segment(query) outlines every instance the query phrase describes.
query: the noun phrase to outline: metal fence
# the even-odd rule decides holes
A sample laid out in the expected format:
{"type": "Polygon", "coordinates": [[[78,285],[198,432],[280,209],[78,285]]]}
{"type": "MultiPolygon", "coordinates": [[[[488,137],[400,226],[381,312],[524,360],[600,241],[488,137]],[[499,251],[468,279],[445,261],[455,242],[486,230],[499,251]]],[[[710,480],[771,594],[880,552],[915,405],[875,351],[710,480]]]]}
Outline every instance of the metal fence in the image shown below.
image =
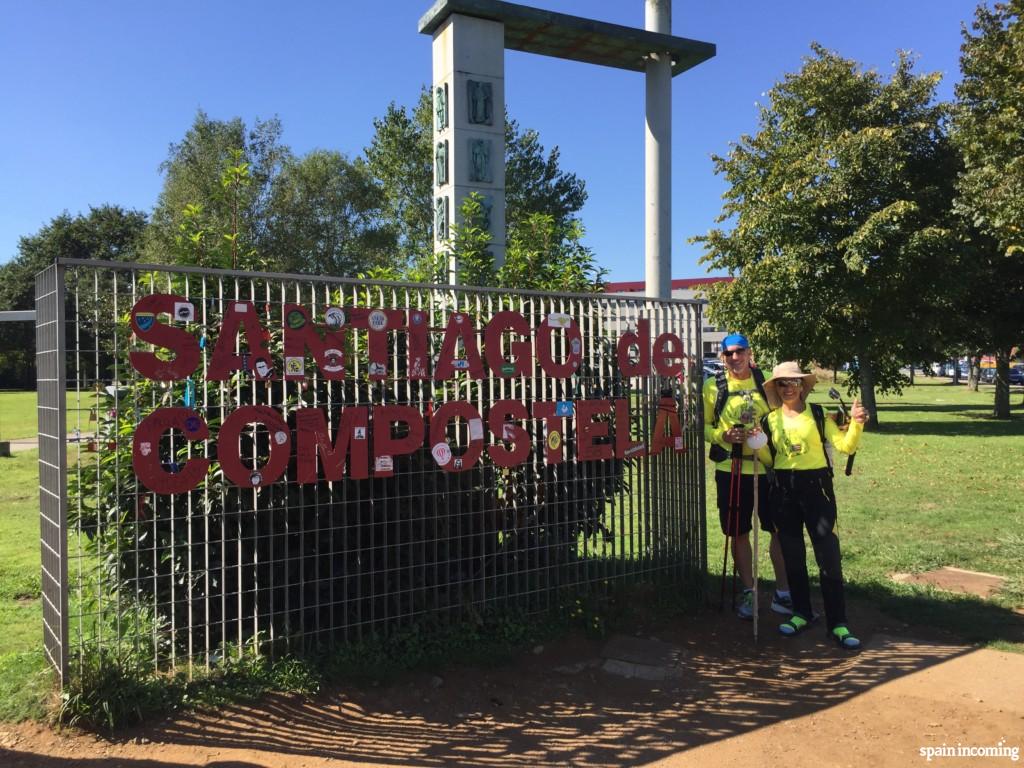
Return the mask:
{"type": "Polygon", "coordinates": [[[536,612],[620,581],[664,578],[697,592],[706,561],[700,391],[700,304],[691,302],[390,283],[188,268],[66,260],[36,278],[44,617],[48,658],[64,676],[96,653],[127,654],[157,669],[207,667],[226,654],[309,649],[392,632],[427,616],[445,620],[498,606],[536,612]],[[187,344],[144,342],[155,327],[174,330],[187,344]],[[139,354],[172,380],[147,379],[139,354]],[[311,346],[296,353],[296,334],[312,331],[311,346]],[[263,406],[262,416],[231,417],[246,406],[263,406]],[[146,298],[160,294],[179,297],[184,308],[146,298]],[[678,336],[683,349],[659,345],[664,333],[678,336]],[[508,329],[488,336],[489,325],[511,318],[508,329]],[[678,375],[671,365],[685,352],[678,375]]]}

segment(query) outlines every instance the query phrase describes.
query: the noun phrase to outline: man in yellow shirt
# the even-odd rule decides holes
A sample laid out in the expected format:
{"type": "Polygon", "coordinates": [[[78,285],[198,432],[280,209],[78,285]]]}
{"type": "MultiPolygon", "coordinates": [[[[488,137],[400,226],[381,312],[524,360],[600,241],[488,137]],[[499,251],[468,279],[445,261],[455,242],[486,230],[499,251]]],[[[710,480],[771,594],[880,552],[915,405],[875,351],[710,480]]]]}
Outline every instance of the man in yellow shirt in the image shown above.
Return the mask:
{"type": "MultiPolygon", "coordinates": [[[[722,531],[732,542],[733,560],[744,590],[737,612],[740,618],[753,619],[753,597],[752,553],[749,538],[752,525],[753,493],[753,451],[745,444],[748,433],[759,428],[760,420],[770,410],[760,386],[764,375],[753,366],[749,341],[741,333],[727,335],[722,343],[722,355],[725,371],[705,381],[702,392],[704,416],[704,439],[711,444],[710,459],[715,462],[717,503],[722,531]]],[[[760,467],[758,478],[759,517],[762,530],[771,533],[769,551],[776,578],[776,587],[771,606],[776,613],[791,614],[792,608],[782,551],[772,518],[771,501],[765,467],[760,467]]]]}
{"type": "Polygon", "coordinates": [[[797,362],[786,362],[774,367],[771,378],[763,384],[769,405],[775,409],[763,419],[762,424],[769,437],[769,445],[759,455],[774,462],[776,504],[775,513],[795,610],[790,619],[779,626],[780,633],[789,636],[802,632],[815,618],[812,610],[803,531],[807,529],[816,559],[829,636],[844,649],[857,650],[862,642],[848,629],[839,541],[834,531],[837,509],[830,466],[821,434],[836,450],[851,454],[856,451],[868,414],[856,399],[851,407],[849,427],[844,434],[833,420],[813,412],[821,406],[808,405],[806,399],[816,381],[814,374],[804,374],[797,362]]]}

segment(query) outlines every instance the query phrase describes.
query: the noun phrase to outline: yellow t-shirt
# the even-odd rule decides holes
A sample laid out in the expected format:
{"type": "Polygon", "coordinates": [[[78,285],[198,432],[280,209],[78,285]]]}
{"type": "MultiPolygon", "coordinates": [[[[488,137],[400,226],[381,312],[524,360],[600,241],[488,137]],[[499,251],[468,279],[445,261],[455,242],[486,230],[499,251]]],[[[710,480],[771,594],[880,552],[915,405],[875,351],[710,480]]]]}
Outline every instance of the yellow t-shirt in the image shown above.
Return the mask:
{"type": "MultiPolygon", "coordinates": [[[[779,470],[808,470],[825,468],[827,464],[824,448],[810,406],[796,416],[786,416],[781,408],[770,413],[767,419],[768,427],[775,450],[774,467],[779,470]]],[[[864,426],[855,420],[851,422],[846,432],[841,431],[832,419],[826,417],[824,423],[825,437],[836,450],[849,454],[856,451],[864,426]]],[[[770,453],[766,447],[760,454],[768,453],[770,458],[770,453]]]]}
{"type": "MultiPolygon", "coordinates": [[[[736,379],[726,372],[726,377],[729,395],[725,403],[718,423],[714,425],[714,408],[718,392],[715,377],[710,377],[704,382],[702,393],[704,416],[704,439],[708,442],[720,445],[731,454],[732,444],[724,440],[724,433],[734,426],[742,425],[749,429],[759,428],[761,419],[769,410],[769,406],[757,390],[753,374],[745,379],[736,379]]],[[[753,451],[744,444],[742,473],[753,474],[753,451]]],[[[716,470],[731,471],[731,457],[715,464],[716,470]]],[[[771,456],[767,453],[767,466],[771,466],[771,456]]],[[[758,457],[763,460],[766,452],[761,452],[758,457]]]]}

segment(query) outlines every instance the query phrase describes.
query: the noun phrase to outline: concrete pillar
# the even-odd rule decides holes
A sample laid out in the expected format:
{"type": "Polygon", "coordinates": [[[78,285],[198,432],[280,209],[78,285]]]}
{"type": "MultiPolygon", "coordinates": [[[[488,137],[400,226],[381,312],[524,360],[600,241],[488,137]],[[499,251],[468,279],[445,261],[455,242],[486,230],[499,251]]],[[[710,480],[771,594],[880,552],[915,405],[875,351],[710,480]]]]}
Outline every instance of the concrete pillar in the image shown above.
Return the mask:
{"type": "MultiPolygon", "coordinates": [[[[646,64],[645,135],[645,280],[647,297],[671,298],[671,85],[672,77],[670,56],[663,52],[651,52],[646,64]]],[[[671,0],[645,0],[645,30],[671,35],[671,0]]]]}
{"type": "MultiPolygon", "coordinates": [[[[491,249],[497,266],[503,265],[505,250],[505,220],[504,25],[499,22],[452,13],[433,34],[434,159],[435,253],[446,252],[452,224],[458,223],[462,201],[473,191],[483,195],[490,209],[489,230],[492,236],[491,249]]],[[[455,283],[455,264],[449,260],[449,282],[455,283]]]]}

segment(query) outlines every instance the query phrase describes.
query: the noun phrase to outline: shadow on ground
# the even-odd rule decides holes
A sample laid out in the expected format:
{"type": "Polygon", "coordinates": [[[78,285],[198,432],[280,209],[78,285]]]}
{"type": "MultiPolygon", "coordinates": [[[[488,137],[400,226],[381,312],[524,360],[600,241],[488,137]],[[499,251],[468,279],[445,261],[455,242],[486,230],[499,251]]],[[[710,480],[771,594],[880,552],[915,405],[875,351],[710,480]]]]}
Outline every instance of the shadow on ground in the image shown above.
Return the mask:
{"type": "MultiPolygon", "coordinates": [[[[88,739],[89,753],[110,749],[108,761],[75,752],[72,743],[61,756],[0,749],[0,765],[45,768],[67,765],[71,755],[76,766],[120,765],[135,768],[172,764],[202,764],[231,768],[340,760],[386,765],[459,766],[638,766],[783,722],[821,713],[884,684],[971,653],[975,648],[934,627],[904,624],[905,616],[939,616],[950,623],[946,601],[923,595],[910,596],[874,585],[851,588],[851,621],[867,644],[860,654],[850,654],[830,644],[820,623],[797,638],[782,638],[775,629],[779,617],[764,606],[758,643],[752,639],[752,625],[714,607],[676,618],[656,631],[635,632],[674,645],[678,650],[678,676],[655,682],[613,676],[600,669],[602,641],[575,634],[506,664],[489,667],[457,666],[408,675],[389,685],[337,686],[312,699],[282,695],[182,718],[124,734],[114,743],[88,739]]],[[[1024,617],[982,601],[974,601],[979,620],[1000,639],[1024,639],[1024,617]]],[[[709,579],[707,594],[718,602],[717,579],[709,579]]]]}

